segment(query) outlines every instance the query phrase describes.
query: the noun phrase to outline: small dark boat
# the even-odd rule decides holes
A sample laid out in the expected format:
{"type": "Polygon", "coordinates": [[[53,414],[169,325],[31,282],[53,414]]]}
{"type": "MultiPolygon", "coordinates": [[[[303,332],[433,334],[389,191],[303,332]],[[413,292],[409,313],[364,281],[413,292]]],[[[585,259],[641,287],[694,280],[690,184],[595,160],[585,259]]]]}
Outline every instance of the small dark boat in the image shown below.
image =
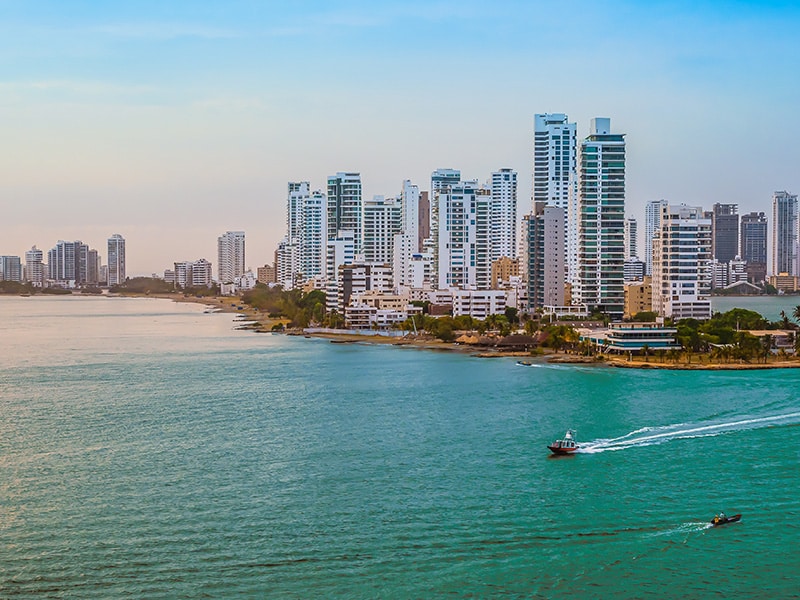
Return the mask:
{"type": "Polygon", "coordinates": [[[569,429],[565,434],[563,439],[557,440],[550,445],[548,445],[548,449],[555,454],[560,455],[572,454],[578,450],[580,446],[577,443],[574,438],[574,430],[569,429]]]}
{"type": "Polygon", "coordinates": [[[710,523],[712,527],[716,527],[730,523],[737,522],[741,519],[742,515],[740,514],[736,514],[730,517],[728,517],[723,514],[715,516],[710,523]]]}
{"type": "Polygon", "coordinates": [[[533,363],[528,361],[518,360],[517,363],[517,365],[522,366],[532,366],[533,364],[533,363]]]}

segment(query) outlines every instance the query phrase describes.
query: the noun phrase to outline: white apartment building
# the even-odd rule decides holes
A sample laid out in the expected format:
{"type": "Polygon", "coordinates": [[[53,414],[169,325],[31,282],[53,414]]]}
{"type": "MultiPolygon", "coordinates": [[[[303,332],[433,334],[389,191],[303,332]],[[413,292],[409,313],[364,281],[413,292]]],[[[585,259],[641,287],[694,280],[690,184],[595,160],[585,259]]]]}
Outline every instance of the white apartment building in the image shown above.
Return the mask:
{"type": "Polygon", "coordinates": [[[339,301],[339,271],[341,266],[354,264],[355,258],[355,246],[354,233],[351,231],[339,231],[337,236],[327,241],[326,262],[326,309],[329,311],[336,310],[340,312],[339,301]]]}
{"type": "Polygon", "coordinates": [[[453,316],[468,315],[476,319],[484,320],[491,315],[497,315],[504,314],[506,307],[506,292],[501,290],[453,290],[452,296],[453,308],[453,316]]]}
{"type": "Polygon", "coordinates": [[[527,304],[526,309],[532,310],[549,305],[563,305],[565,296],[565,218],[565,208],[548,205],[543,202],[534,202],[534,212],[523,219],[523,228],[526,240],[527,304]]]}
{"type": "Polygon", "coordinates": [[[362,213],[362,186],[360,173],[354,172],[340,172],[327,178],[327,240],[335,239],[340,231],[352,231],[356,253],[361,253],[363,242],[362,213]]]}
{"type": "Polygon", "coordinates": [[[439,219],[437,265],[438,285],[439,289],[452,288],[464,288],[489,289],[491,280],[491,264],[489,252],[489,226],[491,195],[490,190],[479,186],[477,180],[473,180],[453,185],[446,191],[437,193],[435,199],[439,219]]]}
{"type": "Polygon", "coordinates": [[[518,254],[517,231],[518,227],[517,218],[517,172],[508,168],[504,168],[492,173],[489,185],[491,190],[490,223],[490,261],[493,262],[503,257],[516,258],[518,254]]]}
{"type": "Polygon", "coordinates": [[[114,234],[107,240],[108,274],[108,279],[107,284],[110,286],[120,285],[126,281],[126,254],[125,239],[119,234],[114,234]]]}
{"type": "Polygon", "coordinates": [[[382,196],[374,196],[372,200],[366,200],[363,204],[363,258],[365,262],[374,263],[392,264],[393,260],[395,237],[402,229],[403,214],[401,200],[397,198],[386,198],[382,196]]]}
{"type": "Polygon", "coordinates": [[[300,217],[300,229],[298,235],[299,254],[298,267],[304,281],[320,276],[325,274],[326,249],[327,237],[326,218],[327,220],[326,199],[321,190],[315,190],[302,199],[300,217]]]}
{"type": "Polygon", "coordinates": [[[800,275],[798,256],[798,196],[784,191],[776,191],[773,195],[772,244],[772,254],[771,271],[773,275],[787,274],[791,276],[796,276],[800,275]]]}
{"type": "Polygon", "coordinates": [[[626,261],[639,256],[638,247],[638,224],[635,218],[630,217],[625,220],[624,227],[624,235],[625,251],[624,258],[626,261]]]}
{"type": "Polygon", "coordinates": [[[431,175],[430,208],[429,221],[430,235],[423,243],[422,252],[432,255],[432,271],[431,275],[433,284],[437,284],[439,280],[438,268],[439,264],[439,194],[449,192],[451,187],[461,182],[461,172],[455,169],[441,168],[434,171],[431,175]]]}
{"type": "Polygon", "coordinates": [[[586,305],[592,309],[598,309],[610,315],[612,319],[621,319],[624,312],[624,253],[625,187],[625,144],[624,135],[611,133],[610,118],[597,118],[591,120],[590,134],[581,143],[579,194],[578,278],[573,289],[573,303],[586,305]]]}
{"type": "Polygon", "coordinates": [[[245,272],[245,231],[229,231],[218,238],[218,279],[220,283],[232,283],[245,272]]]}
{"type": "Polygon", "coordinates": [[[706,319],[711,318],[711,306],[710,302],[711,280],[710,268],[712,244],[712,220],[706,217],[701,207],[682,205],[663,205],[660,230],[655,233],[653,244],[653,267],[652,286],[653,310],[662,316],[677,319],[687,318],[706,319]]]}
{"type": "Polygon", "coordinates": [[[400,286],[409,286],[411,277],[410,273],[412,257],[420,254],[420,192],[418,186],[412,184],[410,180],[404,180],[401,194],[402,220],[401,231],[394,235],[392,257],[395,276],[395,285],[400,286]]]}
{"type": "Polygon", "coordinates": [[[652,275],[652,265],[653,249],[652,244],[655,233],[660,230],[660,224],[662,208],[669,204],[665,199],[650,201],[645,205],[645,223],[644,252],[646,275],[652,275]]]}
{"type": "Polygon", "coordinates": [[[0,256],[0,280],[5,281],[22,282],[22,267],[20,257],[18,256],[4,255],[6,256],[0,256]]]}
{"type": "Polygon", "coordinates": [[[567,115],[562,113],[543,113],[534,115],[534,148],[532,194],[532,208],[537,201],[565,210],[565,247],[567,262],[568,280],[572,281],[577,278],[578,232],[577,155],[577,124],[569,122],[567,115]]]}
{"type": "Polygon", "coordinates": [[[45,280],[45,266],[43,263],[43,251],[34,246],[30,250],[25,253],[25,280],[30,283],[35,287],[43,287],[45,280]]]}

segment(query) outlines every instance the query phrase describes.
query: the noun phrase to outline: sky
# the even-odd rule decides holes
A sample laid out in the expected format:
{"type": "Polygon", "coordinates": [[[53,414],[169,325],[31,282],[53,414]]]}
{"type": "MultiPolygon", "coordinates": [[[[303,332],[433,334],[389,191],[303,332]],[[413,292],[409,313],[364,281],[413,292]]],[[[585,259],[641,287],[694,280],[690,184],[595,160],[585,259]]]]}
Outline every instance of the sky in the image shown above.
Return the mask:
{"type": "Polygon", "coordinates": [[[406,178],[427,190],[435,168],[458,168],[464,178],[486,180],[496,169],[510,167],[519,172],[519,217],[530,210],[533,114],[566,112],[584,138],[592,116],[611,117],[612,131],[627,134],[627,213],[643,223],[645,202],[659,198],[710,208],[715,202],[738,203],[740,213],[771,210],[771,194],[777,190],[800,191],[800,43],[800,3],[773,1],[506,1],[502,0],[302,1],[0,0],[0,255],[21,255],[34,244],[46,252],[60,240],[82,240],[107,258],[106,239],[117,232],[126,238],[128,276],[160,274],[175,262],[206,258],[216,265],[216,239],[228,230],[245,230],[248,268],[271,263],[278,243],[285,233],[287,181],[310,181],[312,189],[325,189],[327,176],[343,171],[361,172],[364,197],[398,195],[406,178]]]}

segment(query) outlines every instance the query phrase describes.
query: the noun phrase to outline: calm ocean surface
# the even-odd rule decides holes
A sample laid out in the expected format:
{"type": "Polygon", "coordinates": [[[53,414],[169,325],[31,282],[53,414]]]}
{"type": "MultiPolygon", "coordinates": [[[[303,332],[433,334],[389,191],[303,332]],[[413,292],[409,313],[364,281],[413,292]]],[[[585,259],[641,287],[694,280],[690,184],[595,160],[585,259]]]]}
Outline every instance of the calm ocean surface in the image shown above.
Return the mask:
{"type": "Polygon", "coordinates": [[[653,372],[566,365],[518,367],[513,359],[495,359],[236,331],[232,315],[202,313],[202,307],[147,298],[0,298],[0,598],[428,598],[445,597],[556,598],[574,594],[584,598],[798,598],[800,586],[800,369],[738,372],[653,372]],[[550,459],[545,445],[574,426],[586,452],[572,457],[550,459]],[[718,511],[744,514],[742,522],[711,530],[705,523],[718,511]]]}

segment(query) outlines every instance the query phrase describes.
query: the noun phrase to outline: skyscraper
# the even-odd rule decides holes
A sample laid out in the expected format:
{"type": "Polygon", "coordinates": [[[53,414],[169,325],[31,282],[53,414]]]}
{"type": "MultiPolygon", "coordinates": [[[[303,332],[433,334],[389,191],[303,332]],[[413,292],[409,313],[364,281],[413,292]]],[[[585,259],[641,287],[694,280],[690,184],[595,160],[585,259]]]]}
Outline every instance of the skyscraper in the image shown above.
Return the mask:
{"type": "Polygon", "coordinates": [[[35,287],[43,287],[45,278],[45,274],[43,260],[43,251],[34,246],[25,254],[25,280],[30,283],[35,287]]]}
{"type": "Polygon", "coordinates": [[[528,290],[528,309],[532,310],[546,306],[563,306],[565,286],[565,256],[564,245],[565,209],[560,207],[548,205],[544,202],[534,202],[534,212],[523,217],[523,231],[525,231],[527,284],[528,290]]]}
{"type": "Polygon", "coordinates": [[[644,251],[646,272],[647,276],[652,274],[652,262],[653,252],[652,243],[655,233],[660,230],[662,208],[668,204],[667,200],[662,199],[647,202],[645,209],[645,228],[644,251]]]}
{"type": "Polygon", "coordinates": [[[739,220],[737,204],[723,204],[717,203],[713,205],[712,218],[712,257],[720,262],[725,263],[735,259],[739,252],[739,220]]]}
{"type": "Polygon", "coordinates": [[[486,290],[490,288],[491,266],[489,251],[489,219],[491,196],[490,190],[480,187],[475,179],[453,185],[446,191],[437,193],[435,200],[439,217],[437,267],[439,289],[457,288],[466,289],[470,288],[486,290]]]}
{"type": "Polygon", "coordinates": [[[635,218],[630,217],[625,220],[624,227],[625,251],[625,260],[639,257],[638,248],[638,224],[635,218]]]}
{"type": "Polygon", "coordinates": [[[439,262],[439,209],[440,203],[438,195],[449,191],[452,186],[461,183],[461,172],[455,169],[445,168],[435,169],[431,176],[429,230],[430,234],[423,244],[423,249],[431,258],[431,279],[434,286],[440,281],[438,272],[439,262]]]}
{"type": "Polygon", "coordinates": [[[662,316],[678,319],[685,318],[707,319],[711,317],[710,293],[711,287],[711,219],[707,218],[701,207],[682,205],[663,205],[660,229],[654,234],[653,255],[653,275],[652,279],[653,309],[662,316]]]}
{"type": "Polygon", "coordinates": [[[232,283],[245,272],[245,231],[229,231],[218,238],[218,279],[221,284],[232,283]]]}
{"type": "Polygon", "coordinates": [[[578,277],[573,296],[578,303],[605,312],[615,319],[621,319],[624,311],[624,231],[625,209],[625,144],[624,135],[610,133],[610,118],[594,118],[591,122],[590,133],[581,144],[578,216],[578,277]]]}
{"type": "Polygon", "coordinates": [[[518,253],[517,234],[517,172],[508,168],[504,168],[491,174],[490,241],[490,260],[494,262],[502,257],[516,258],[518,253]]]}
{"type": "Polygon", "coordinates": [[[327,232],[326,222],[327,214],[326,199],[324,194],[319,190],[315,190],[302,198],[300,211],[299,240],[299,270],[305,280],[324,275],[325,271],[327,232]]]}
{"type": "Polygon", "coordinates": [[[362,218],[362,186],[360,173],[350,172],[340,172],[327,178],[327,236],[328,240],[334,239],[338,236],[338,232],[344,230],[352,232],[355,246],[355,250],[357,254],[361,253],[363,247],[362,218]]]}
{"type": "Polygon", "coordinates": [[[768,237],[767,226],[767,219],[764,212],[753,212],[741,216],[740,254],[742,259],[746,262],[746,267],[748,282],[756,284],[765,281],[767,274],[767,241],[768,237]]]}
{"type": "Polygon", "coordinates": [[[790,275],[798,275],[798,206],[797,195],[792,195],[785,191],[776,191],[773,195],[772,246],[772,256],[771,271],[774,276],[783,273],[790,275]]]}
{"type": "Polygon", "coordinates": [[[11,281],[21,283],[22,281],[22,268],[20,258],[21,257],[8,255],[9,256],[0,256],[0,281],[11,281]]]}
{"type": "Polygon", "coordinates": [[[108,286],[120,285],[126,281],[126,250],[125,239],[119,234],[113,234],[107,241],[108,273],[108,286]]]}
{"type": "Polygon", "coordinates": [[[371,200],[363,201],[363,260],[368,263],[393,264],[394,236],[401,232],[403,221],[403,210],[400,199],[392,197],[374,196],[371,200]]]}

